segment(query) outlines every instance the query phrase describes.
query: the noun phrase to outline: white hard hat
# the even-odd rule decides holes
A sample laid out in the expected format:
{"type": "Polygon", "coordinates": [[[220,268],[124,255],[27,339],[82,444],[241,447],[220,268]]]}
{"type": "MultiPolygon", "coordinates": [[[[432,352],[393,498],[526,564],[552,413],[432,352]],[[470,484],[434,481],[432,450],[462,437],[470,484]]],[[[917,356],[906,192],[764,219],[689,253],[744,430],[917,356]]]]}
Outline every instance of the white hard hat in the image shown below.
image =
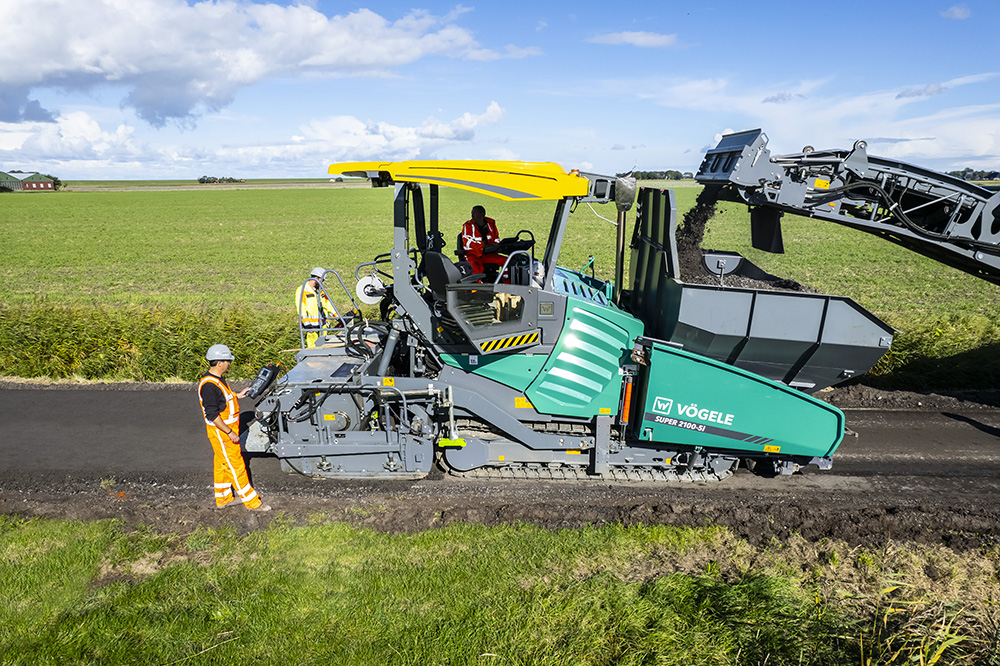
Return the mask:
{"type": "Polygon", "coordinates": [[[311,273],[311,277],[319,279],[323,279],[326,272],[324,268],[320,267],[315,267],[311,273]]]}
{"type": "Polygon", "coordinates": [[[235,358],[226,344],[215,344],[210,347],[207,352],[206,357],[207,361],[235,360],[235,358]]]}

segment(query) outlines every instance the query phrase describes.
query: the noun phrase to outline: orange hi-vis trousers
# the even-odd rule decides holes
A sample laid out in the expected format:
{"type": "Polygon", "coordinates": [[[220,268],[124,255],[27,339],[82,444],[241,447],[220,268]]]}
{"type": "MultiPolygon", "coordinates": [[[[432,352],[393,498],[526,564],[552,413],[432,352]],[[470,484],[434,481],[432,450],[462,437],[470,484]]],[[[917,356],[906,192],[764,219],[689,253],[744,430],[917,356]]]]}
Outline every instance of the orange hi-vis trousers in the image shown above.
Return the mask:
{"type": "Polygon", "coordinates": [[[223,507],[233,501],[233,487],[240,499],[248,509],[254,509],[261,505],[261,499],[250,483],[239,444],[231,441],[229,435],[213,425],[207,426],[208,437],[212,445],[214,456],[213,474],[216,506],[223,507]]]}

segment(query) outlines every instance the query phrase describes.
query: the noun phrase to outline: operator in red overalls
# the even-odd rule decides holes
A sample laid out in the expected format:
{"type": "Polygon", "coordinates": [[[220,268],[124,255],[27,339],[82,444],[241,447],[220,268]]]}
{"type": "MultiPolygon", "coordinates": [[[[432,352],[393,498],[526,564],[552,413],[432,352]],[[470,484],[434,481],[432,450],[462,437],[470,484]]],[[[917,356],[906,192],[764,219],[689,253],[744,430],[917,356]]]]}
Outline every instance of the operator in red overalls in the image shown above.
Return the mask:
{"type": "Polygon", "coordinates": [[[496,224],[492,218],[486,217],[485,207],[477,205],[472,208],[471,217],[463,226],[462,233],[462,244],[465,255],[465,260],[471,264],[474,273],[483,273],[494,276],[502,267],[506,260],[505,255],[484,252],[488,246],[496,245],[500,239],[496,224]]]}
{"type": "Polygon", "coordinates": [[[246,508],[253,511],[269,511],[271,507],[263,503],[250,483],[241,453],[239,433],[240,415],[238,399],[244,397],[249,389],[244,390],[237,394],[232,391],[223,376],[228,370],[234,358],[228,346],[221,344],[211,345],[206,355],[210,368],[199,382],[199,397],[206,425],[208,438],[214,451],[214,481],[216,508],[220,509],[233,505],[233,487],[246,508]]]}

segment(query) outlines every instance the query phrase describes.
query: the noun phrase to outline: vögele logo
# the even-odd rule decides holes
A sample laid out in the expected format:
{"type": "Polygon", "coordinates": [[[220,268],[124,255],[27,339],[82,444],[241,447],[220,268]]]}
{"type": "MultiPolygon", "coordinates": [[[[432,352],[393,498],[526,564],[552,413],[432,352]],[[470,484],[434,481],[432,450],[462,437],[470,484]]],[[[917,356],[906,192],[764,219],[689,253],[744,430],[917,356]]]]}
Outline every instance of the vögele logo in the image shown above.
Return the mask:
{"type": "Polygon", "coordinates": [[[669,415],[673,405],[673,400],[671,399],[655,396],[652,411],[660,414],[669,415]]]}

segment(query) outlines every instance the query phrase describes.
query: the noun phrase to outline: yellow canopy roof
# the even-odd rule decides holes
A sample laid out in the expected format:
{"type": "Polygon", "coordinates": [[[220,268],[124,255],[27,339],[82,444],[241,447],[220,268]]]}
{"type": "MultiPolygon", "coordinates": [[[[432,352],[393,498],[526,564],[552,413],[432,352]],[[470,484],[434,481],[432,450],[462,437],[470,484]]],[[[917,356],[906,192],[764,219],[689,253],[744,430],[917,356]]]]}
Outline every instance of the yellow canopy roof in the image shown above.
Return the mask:
{"type": "Polygon", "coordinates": [[[549,162],[482,161],[476,160],[442,160],[436,161],[371,162],[355,162],[337,163],[330,165],[328,173],[349,176],[376,177],[380,174],[387,174],[395,182],[416,182],[449,186],[474,192],[509,201],[534,200],[557,200],[567,197],[588,195],[589,181],[575,172],[566,172],[560,165],[549,162]]]}

